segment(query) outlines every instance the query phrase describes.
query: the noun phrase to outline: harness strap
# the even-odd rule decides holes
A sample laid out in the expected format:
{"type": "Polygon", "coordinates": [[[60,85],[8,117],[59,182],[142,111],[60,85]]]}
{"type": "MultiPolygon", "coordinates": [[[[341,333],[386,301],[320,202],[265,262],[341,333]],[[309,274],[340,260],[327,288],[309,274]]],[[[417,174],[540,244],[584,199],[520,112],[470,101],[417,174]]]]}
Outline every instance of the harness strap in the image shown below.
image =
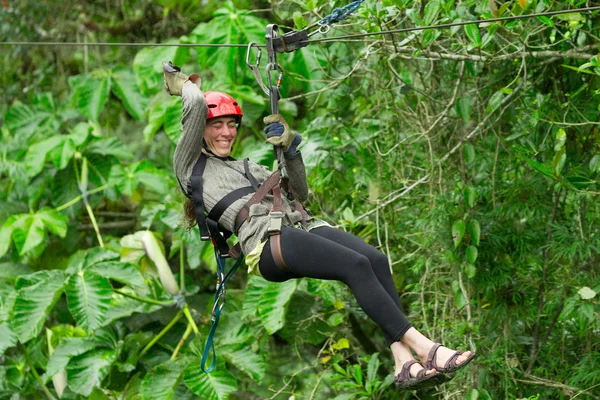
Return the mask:
{"type": "Polygon", "coordinates": [[[273,206],[273,210],[270,215],[269,238],[271,253],[276,265],[281,269],[286,271],[291,272],[290,268],[286,264],[283,257],[281,247],[281,239],[280,241],[281,234],[282,220],[284,215],[283,210],[280,185],[278,183],[272,190],[274,199],[273,206]]]}
{"type": "Polygon", "coordinates": [[[245,196],[256,191],[252,186],[247,186],[235,190],[229,193],[218,202],[211,210],[208,214],[207,218],[218,222],[221,217],[228,207],[236,201],[245,196]]]}
{"type": "Polygon", "coordinates": [[[248,220],[249,216],[249,209],[251,205],[258,204],[273,188],[273,187],[279,184],[280,175],[279,171],[276,171],[266,180],[254,194],[246,203],[238,214],[236,218],[234,230],[237,235],[242,224],[248,220]]]}
{"type": "Polygon", "coordinates": [[[251,173],[249,169],[249,160],[247,157],[244,161],[245,176],[250,182],[255,192],[256,191],[257,191],[260,185],[257,180],[251,173]]]}

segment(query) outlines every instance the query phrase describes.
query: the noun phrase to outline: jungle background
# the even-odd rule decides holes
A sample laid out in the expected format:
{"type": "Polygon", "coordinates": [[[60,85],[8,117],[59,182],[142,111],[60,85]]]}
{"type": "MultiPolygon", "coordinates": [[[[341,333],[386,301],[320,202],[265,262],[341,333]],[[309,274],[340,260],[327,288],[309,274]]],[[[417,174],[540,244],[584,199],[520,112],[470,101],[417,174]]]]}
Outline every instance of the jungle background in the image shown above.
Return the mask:
{"type": "MultiPolygon", "coordinates": [[[[233,154],[273,166],[273,151],[264,141],[262,118],[269,113],[269,104],[245,64],[245,48],[93,46],[99,42],[173,43],[264,43],[265,25],[276,22],[284,32],[311,24],[347,2],[316,0],[271,1],[249,0],[223,1],[151,0],[75,2],[71,0],[23,2],[4,0],[0,6],[0,40],[79,42],[80,47],[0,45],[2,72],[0,78],[0,399],[114,399],[600,399],[600,257],[600,137],[600,19],[597,12],[568,14],[313,44],[279,58],[284,70],[282,112],[304,139],[300,148],[307,165],[311,194],[307,205],[316,215],[374,245],[388,256],[407,316],[422,333],[449,346],[476,350],[479,358],[443,386],[413,393],[399,393],[392,384],[393,361],[380,332],[358,307],[349,290],[340,283],[305,279],[273,285],[240,269],[228,285],[227,304],[216,335],[217,370],[209,375],[200,371],[200,358],[210,325],[216,266],[211,243],[200,243],[197,230],[182,229],[182,196],[172,172],[172,154],[180,131],[181,99],[164,93],[160,62],[171,60],[185,72],[201,74],[204,90],[225,90],[241,102],[245,117],[233,154]],[[160,243],[199,327],[199,335],[188,335],[186,322],[158,280],[156,268],[142,250],[140,236],[150,230],[160,243]]],[[[585,0],[367,0],[349,17],[318,38],[592,6],[585,0]]]]}

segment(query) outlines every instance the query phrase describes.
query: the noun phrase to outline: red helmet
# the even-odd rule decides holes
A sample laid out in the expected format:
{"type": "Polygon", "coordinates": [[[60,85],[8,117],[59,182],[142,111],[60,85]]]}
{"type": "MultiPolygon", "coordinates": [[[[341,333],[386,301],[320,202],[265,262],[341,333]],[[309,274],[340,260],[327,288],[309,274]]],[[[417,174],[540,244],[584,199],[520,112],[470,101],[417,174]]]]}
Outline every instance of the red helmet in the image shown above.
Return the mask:
{"type": "Polygon", "coordinates": [[[221,92],[204,92],[204,96],[208,109],[207,119],[210,119],[223,116],[234,116],[239,124],[241,122],[243,114],[237,101],[228,94],[221,92]]]}

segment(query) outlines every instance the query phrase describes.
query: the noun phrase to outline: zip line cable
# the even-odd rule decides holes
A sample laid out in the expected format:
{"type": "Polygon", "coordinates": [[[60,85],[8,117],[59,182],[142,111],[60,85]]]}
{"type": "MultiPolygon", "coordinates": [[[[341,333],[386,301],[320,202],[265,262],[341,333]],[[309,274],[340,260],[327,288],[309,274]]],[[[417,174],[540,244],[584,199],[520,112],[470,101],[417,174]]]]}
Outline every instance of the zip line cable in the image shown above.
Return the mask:
{"type": "MultiPolygon", "coordinates": [[[[588,12],[600,10],[600,6],[595,6],[591,7],[581,8],[569,10],[554,11],[516,16],[502,17],[480,20],[459,22],[419,27],[397,29],[393,30],[355,34],[327,38],[306,40],[301,43],[311,43],[343,41],[350,39],[379,35],[419,31],[434,29],[438,29],[475,24],[480,24],[515,20],[572,13],[581,12],[588,12]]],[[[67,42],[25,42],[12,41],[8,42],[0,42],[0,45],[27,46],[101,46],[105,47],[112,46],[128,46],[132,47],[136,46],[153,47],[248,47],[248,44],[216,44],[199,43],[195,44],[189,43],[180,44],[172,43],[109,43],[105,42],[95,43],[67,42]]],[[[252,47],[266,47],[263,45],[253,44],[252,47]]]]}
{"type": "Polygon", "coordinates": [[[406,28],[376,32],[357,34],[310,40],[303,41],[309,43],[314,43],[332,41],[341,41],[347,39],[379,35],[399,33],[418,31],[425,30],[447,28],[457,26],[461,26],[475,24],[479,25],[479,24],[495,22],[507,21],[553,15],[565,14],[579,12],[588,12],[598,10],[600,10],[600,6],[596,6],[592,7],[582,8],[570,10],[556,11],[532,14],[528,14],[517,16],[501,17],[482,20],[466,21],[436,25],[431,25],[422,27],[406,28]]]}
{"type": "MultiPolygon", "coordinates": [[[[137,43],[117,42],[113,43],[103,42],[95,43],[73,42],[18,42],[0,42],[0,45],[12,45],[19,46],[17,45],[32,46],[92,46],[107,47],[111,46],[128,47],[142,46],[145,47],[242,47],[247,48],[249,44],[202,44],[180,43],[181,44],[173,43],[137,43]]],[[[264,45],[253,44],[253,47],[264,47],[264,45]]]]}

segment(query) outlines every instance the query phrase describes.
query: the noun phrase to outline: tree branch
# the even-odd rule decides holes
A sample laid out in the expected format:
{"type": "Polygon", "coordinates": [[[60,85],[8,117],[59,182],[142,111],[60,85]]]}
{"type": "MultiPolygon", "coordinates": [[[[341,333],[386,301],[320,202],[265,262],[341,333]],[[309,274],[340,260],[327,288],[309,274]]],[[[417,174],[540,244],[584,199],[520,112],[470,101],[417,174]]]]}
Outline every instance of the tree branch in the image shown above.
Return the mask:
{"type": "MultiPolygon", "coordinates": [[[[491,55],[487,56],[467,54],[440,53],[440,52],[424,50],[418,51],[418,56],[426,57],[430,59],[437,60],[443,59],[459,61],[493,62],[508,61],[516,59],[527,58],[544,59],[551,58],[562,59],[567,58],[588,60],[596,55],[579,51],[580,47],[575,49],[566,51],[550,51],[552,50],[529,52],[531,51],[519,51],[508,54],[500,55],[491,55]]],[[[415,51],[420,50],[412,47],[404,47],[397,50],[399,54],[407,54],[412,56],[415,51]]]]}

